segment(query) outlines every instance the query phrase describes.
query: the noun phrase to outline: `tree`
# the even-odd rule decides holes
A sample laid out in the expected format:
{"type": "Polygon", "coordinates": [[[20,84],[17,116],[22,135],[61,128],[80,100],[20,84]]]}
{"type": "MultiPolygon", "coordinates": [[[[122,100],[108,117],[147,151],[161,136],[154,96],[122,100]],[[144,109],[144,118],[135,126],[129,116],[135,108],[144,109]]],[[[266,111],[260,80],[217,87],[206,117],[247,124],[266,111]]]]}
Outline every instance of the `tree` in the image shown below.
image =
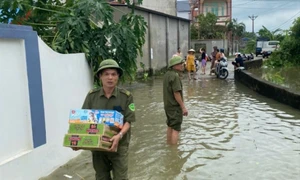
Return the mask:
{"type": "Polygon", "coordinates": [[[280,42],[280,46],[279,50],[273,52],[270,58],[265,64],[271,67],[295,66],[300,66],[300,56],[298,56],[298,55],[300,51],[300,17],[298,17],[293,23],[293,24],[289,31],[284,37],[284,39],[280,42]]]}
{"type": "MultiPolygon", "coordinates": [[[[95,74],[99,66],[100,62],[105,59],[112,58],[116,60],[124,70],[125,79],[133,80],[135,76],[137,68],[136,61],[138,55],[143,55],[142,47],[145,42],[146,24],[144,17],[134,14],[134,4],[130,4],[130,0],[126,0],[127,4],[132,8],[131,12],[122,16],[119,22],[115,22],[113,18],[113,7],[109,5],[106,0],[66,0],[64,3],[59,0],[25,0],[21,1],[17,0],[5,0],[0,2],[0,6],[3,12],[0,16],[0,22],[7,23],[12,18],[12,24],[30,25],[47,44],[54,50],[60,53],[85,53],[86,57],[91,68],[95,74]]],[[[94,80],[99,86],[99,79],[95,77],[94,80]]],[[[143,0],[138,0],[137,3],[141,3],[143,0]]]]}
{"type": "Polygon", "coordinates": [[[216,15],[212,13],[207,13],[206,15],[202,14],[198,15],[196,18],[196,22],[192,27],[197,29],[198,31],[198,39],[211,39],[216,38],[216,24],[218,19],[216,15]]]}
{"type": "Polygon", "coordinates": [[[266,38],[270,40],[283,40],[283,37],[281,33],[282,31],[281,29],[277,29],[273,31],[268,30],[265,26],[262,26],[262,30],[261,28],[258,33],[260,37],[266,38]]]}
{"type": "Polygon", "coordinates": [[[194,24],[191,25],[191,31],[190,29],[191,33],[191,39],[198,39],[198,33],[199,35],[198,31],[198,27],[194,24]]]}
{"type": "Polygon", "coordinates": [[[255,33],[249,32],[244,32],[243,37],[243,39],[246,39],[247,43],[246,41],[246,45],[245,47],[242,51],[242,52],[247,53],[254,53],[256,50],[256,43],[257,37],[255,33]]]}
{"type": "Polygon", "coordinates": [[[232,54],[233,54],[234,41],[236,41],[240,39],[241,38],[245,31],[245,27],[246,27],[244,23],[238,23],[237,19],[233,19],[227,24],[227,28],[228,34],[231,34],[231,38],[232,54]]]}

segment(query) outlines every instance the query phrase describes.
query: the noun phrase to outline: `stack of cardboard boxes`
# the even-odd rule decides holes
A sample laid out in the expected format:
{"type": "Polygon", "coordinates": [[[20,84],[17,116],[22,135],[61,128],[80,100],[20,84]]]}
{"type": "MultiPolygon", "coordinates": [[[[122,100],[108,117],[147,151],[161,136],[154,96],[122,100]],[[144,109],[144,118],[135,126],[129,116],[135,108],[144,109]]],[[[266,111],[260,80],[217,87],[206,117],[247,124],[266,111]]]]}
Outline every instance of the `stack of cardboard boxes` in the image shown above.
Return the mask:
{"type": "Polygon", "coordinates": [[[82,149],[88,150],[92,150],[107,151],[111,147],[112,143],[110,139],[119,132],[123,125],[123,115],[117,111],[113,110],[99,110],[79,109],[75,109],[70,111],[69,120],[69,128],[68,132],[65,136],[63,145],[66,147],[76,147],[82,149]]]}

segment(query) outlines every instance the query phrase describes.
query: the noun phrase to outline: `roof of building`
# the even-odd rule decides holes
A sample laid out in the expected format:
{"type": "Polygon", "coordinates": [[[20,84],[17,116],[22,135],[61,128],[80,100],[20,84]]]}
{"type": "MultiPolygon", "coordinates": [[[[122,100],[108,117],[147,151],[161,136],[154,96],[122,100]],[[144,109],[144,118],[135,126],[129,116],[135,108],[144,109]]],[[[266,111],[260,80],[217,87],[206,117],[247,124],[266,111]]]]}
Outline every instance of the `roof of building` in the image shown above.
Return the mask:
{"type": "Polygon", "coordinates": [[[142,7],[138,6],[132,7],[134,6],[128,6],[124,4],[114,4],[114,3],[110,5],[117,7],[119,6],[122,7],[135,8],[136,10],[140,10],[145,12],[149,12],[153,14],[160,15],[171,18],[180,20],[188,22],[190,22],[190,20],[185,18],[183,18],[176,16],[164,13],[157,11],[142,7]]]}
{"type": "Polygon", "coordinates": [[[177,1],[177,12],[190,12],[190,6],[188,1],[177,1]]]}

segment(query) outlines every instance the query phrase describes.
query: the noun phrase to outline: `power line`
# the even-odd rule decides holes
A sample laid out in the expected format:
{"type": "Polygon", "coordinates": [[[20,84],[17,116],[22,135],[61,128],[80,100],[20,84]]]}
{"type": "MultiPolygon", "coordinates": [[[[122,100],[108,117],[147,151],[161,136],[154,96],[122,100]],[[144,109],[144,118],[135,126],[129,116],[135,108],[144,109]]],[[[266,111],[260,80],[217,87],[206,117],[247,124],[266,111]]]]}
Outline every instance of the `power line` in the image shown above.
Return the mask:
{"type": "Polygon", "coordinates": [[[286,23],[292,21],[290,20],[294,20],[294,16],[295,18],[299,13],[300,15],[300,11],[298,11],[298,12],[286,21],[284,22],[276,28],[273,28],[273,30],[280,28],[280,27],[286,23]]]}
{"type": "MultiPolygon", "coordinates": [[[[267,3],[267,1],[261,0],[262,1],[255,0],[257,1],[252,1],[251,5],[249,4],[250,7],[242,6],[244,7],[238,7],[233,5],[233,9],[237,10],[239,9],[241,10],[237,12],[244,11],[244,13],[255,13],[256,16],[260,16],[264,17],[264,18],[260,18],[259,22],[261,23],[261,21],[265,18],[267,18],[269,18],[264,16],[269,16],[266,14],[271,14],[277,13],[282,11],[285,12],[288,10],[290,11],[291,10],[297,8],[297,10],[295,11],[299,11],[299,8],[298,8],[300,4],[300,0],[295,1],[283,0],[270,0],[274,2],[271,2],[267,3]],[[263,4],[270,4],[267,6],[260,6],[263,4]],[[259,8],[253,8],[257,5],[261,4],[257,7],[259,8]],[[256,11],[254,11],[251,9],[256,9],[256,11]],[[249,10],[246,12],[247,8],[249,10]]],[[[296,15],[292,17],[290,18],[291,17],[289,16],[284,19],[291,18],[286,21],[279,26],[280,27],[285,24],[292,20],[296,15]]],[[[238,5],[240,5],[243,1],[244,3],[247,1],[244,1],[240,0],[238,5]]],[[[245,18],[242,19],[245,21],[245,18]]],[[[271,19],[274,18],[273,16],[271,19]]],[[[269,20],[268,22],[265,23],[269,23],[269,20]]],[[[256,20],[255,23],[257,23],[256,20]]]]}

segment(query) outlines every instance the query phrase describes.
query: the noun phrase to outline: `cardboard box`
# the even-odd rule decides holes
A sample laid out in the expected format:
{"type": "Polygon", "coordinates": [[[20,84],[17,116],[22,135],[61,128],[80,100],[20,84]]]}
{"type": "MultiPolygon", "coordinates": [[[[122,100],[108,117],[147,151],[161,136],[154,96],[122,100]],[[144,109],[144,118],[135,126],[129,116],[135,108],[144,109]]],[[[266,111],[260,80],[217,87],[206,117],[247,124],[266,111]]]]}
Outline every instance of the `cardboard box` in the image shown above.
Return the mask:
{"type": "Polygon", "coordinates": [[[111,147],[112,143],[109,141],[110,139],[109,137],[102,135],[96,135],[78,134],[66,134],[64,138],[63,146],[68,147],[76,147],[82,149],[91,150],[102,151],[106,151],[111,147]]]}
{"type": "Polygon", "coordinates": [[[117,134],[117,130],[116,132],[115,129],[114,129],[105,124],[97,124],[79,123],[70,123],[68,133],[71,134],[93,134],[104,135],[110,137],[110,138],[117,134]]]}
{"type": "Polygon", "coordinates": [[[98,110],[80,109],[72,109],[71,111],[70,109],[69,119],[69,123],[100,123],[102,122],[99,122],[99,112],[98,110]]]}
{"type": "Polygon", "coordinates": [[[113,110],[100,110],[99,113],[100,111],[99,117],[99,121],[100,121],[108,125],[108,126],[115,127],[116,127],[120,129],[123,127],[123,120],[124,118],[122,114],[117,111],[113,110]]]}
{"type": "Polygon", "coordinates": [[[121,129],[123,126],[123,121],[124,117],[120,112],[113,110],[99,110],[81,109],[72,109],[71,111],[70,109],[69,122],[70,123],[84,123],[99,124],[103,123],[109,125],[107,126],[115,127],[121,129]]]}

